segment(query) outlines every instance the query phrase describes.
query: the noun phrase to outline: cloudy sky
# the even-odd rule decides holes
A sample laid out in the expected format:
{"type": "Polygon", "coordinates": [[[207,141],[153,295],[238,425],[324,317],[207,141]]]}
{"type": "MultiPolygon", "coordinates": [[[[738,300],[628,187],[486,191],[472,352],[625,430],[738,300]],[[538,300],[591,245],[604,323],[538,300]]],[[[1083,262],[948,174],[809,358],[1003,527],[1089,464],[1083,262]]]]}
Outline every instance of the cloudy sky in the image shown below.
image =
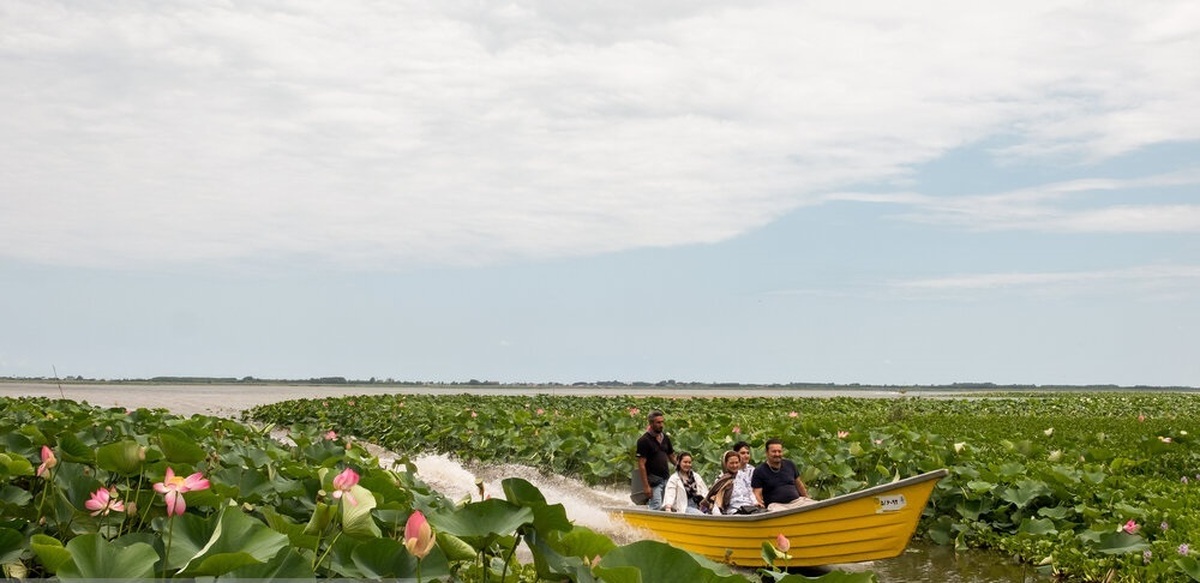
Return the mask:
{"type": "Polygon", "coordinates": [[[662,380],[919,384],[965,382],[1200,385],[1200,4],[1193,2],[906,2],[514,1],[35,1],[0,4],[0,376],[81,375],[100,379],[176,375],[526,381],[662,380]]]}

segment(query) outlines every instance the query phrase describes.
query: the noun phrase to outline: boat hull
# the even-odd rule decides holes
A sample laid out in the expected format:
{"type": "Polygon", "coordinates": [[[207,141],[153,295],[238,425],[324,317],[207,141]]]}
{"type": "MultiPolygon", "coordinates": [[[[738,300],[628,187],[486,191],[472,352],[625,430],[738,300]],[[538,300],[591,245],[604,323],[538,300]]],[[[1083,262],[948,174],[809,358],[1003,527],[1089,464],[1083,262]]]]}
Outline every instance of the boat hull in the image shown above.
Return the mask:
{"type": "Polygon", "coordinates": [[[935,485],[948,471],[942,469],[821,501],[799,508],[755,515],[711,516],[690,515],[649,510],[644,508],[608,508],[610,512],[621,515],[628,524],[650,530],[670,544],[705,556],[715,561],[748,567],[764,565],[761,550],[763,541],[774,541],[780,533],[790,540],[789,560],[779,562],[791,566],[815,566],[876,560],[897,557],[908,545],[935,485]]]}

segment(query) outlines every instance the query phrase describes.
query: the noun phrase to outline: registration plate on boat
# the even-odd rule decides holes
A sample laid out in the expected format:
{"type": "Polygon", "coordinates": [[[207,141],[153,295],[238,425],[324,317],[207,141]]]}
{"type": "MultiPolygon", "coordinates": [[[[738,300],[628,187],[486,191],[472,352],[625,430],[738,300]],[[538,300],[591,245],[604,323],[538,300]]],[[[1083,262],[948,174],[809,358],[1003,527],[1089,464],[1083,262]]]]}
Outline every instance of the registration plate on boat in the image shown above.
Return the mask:
{"type": "Polygon", "coordinates": [[[876,513],[880,513],[896,511],[902,509],[906,506],[906,497],[902,494],[895,494],[897,495],[881,496],[875,497],[876,501],[876,513]]]}

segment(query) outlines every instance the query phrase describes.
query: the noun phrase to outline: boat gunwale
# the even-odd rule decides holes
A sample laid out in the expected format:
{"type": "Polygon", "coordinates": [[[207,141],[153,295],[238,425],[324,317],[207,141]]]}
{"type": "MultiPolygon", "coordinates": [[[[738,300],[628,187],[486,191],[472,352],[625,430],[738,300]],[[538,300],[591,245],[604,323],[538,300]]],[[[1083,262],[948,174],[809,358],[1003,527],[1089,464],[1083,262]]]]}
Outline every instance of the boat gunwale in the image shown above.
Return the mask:
{"type": "Polygon", "coordinates": [[[937,481],[947,476],[949,471],[944,468],[895,481],[866,488],[796,508],[745,515],[719,515],[678,513],[653,510],[643,507],[603,507],[604,512],[653,517],[659,519],[675,519],[720,522],[758,522],[782,518],[806,513],[887,492],[930,481],[937,481]]]}

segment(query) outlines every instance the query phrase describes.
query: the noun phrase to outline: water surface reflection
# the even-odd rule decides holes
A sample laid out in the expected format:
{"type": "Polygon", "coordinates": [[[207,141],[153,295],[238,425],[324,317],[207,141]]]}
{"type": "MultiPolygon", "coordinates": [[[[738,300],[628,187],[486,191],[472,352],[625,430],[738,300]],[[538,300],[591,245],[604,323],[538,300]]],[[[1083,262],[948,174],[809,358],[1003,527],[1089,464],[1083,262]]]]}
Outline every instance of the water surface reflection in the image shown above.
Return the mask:
{"type": "Polygon", "coordinates": [[[877,573],[880,583],[1028,583],[1050,581],[1050,577],[1039,577],[1032,566],[1018,564],[997,553],[978,551],[956,551],[950,546],[941,546],[929,544],[913,544],[899,557],[863,566],[877,573]]]}

